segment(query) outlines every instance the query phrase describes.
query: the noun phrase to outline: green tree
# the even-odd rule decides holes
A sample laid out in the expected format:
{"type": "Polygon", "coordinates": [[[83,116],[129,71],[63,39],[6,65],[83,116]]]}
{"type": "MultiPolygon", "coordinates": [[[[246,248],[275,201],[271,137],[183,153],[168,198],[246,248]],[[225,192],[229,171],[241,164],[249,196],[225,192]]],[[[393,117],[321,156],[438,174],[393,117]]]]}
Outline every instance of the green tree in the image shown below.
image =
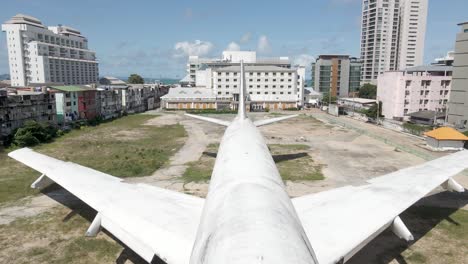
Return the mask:
{"type": "Polygon", "coordinates": [[[332,104],[333,104],[337,102],[337,97],[335,96],[331,96],[331,101],[330,100],[329,95],[331,94],[327,93],[323,93],[322,101],[323,105],[328,105],[330,101],[332,104]]]}
{"type": "Polygon", "coordinates": [[[13,140],[14,144],[20,147],[32,146],[36,145],[40,143],[48,142],[57,136],[57,130],[55,127],[48,125],[44,125],[39,123],[35,121],[27,121],[22,127],[18,129],[14,135],[13,140]]]}
{"type": "Polygon", "coordinates": [[[140,75],[136,74],[131,74],[128,79],[127,82],[131,84],[144,84],[144,80],[140,75]]]}
{"type": "Polygon", "coordinates": [[[379,117],[383,117],[382,112],[382,102],[379,102],[379,105],[376,104],[370,107],[365,113],[365,115],[369,118],[375,119],[377,116],[377,107],[379,110],[379,117]]]}
{"type": "Polygon", "coordinates": [[[359,90],[358,95],[360,98],[375,99],[376,99],[377,90],[377,86],[376,85],[368,84],[364,84],[359,90]]]}

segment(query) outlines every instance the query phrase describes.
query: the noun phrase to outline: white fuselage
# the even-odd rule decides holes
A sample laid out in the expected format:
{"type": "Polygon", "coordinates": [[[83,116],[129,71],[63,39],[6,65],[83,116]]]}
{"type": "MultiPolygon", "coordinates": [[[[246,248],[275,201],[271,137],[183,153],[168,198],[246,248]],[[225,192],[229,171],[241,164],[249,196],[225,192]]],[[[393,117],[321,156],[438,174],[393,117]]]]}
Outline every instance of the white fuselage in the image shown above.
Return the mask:
{"type": "Polygon", "coordinates": [[[250,120],[239,115],[227,128],[220,145],[211,180],[210,186],[192,253],[190,263],[194,264],[207,263],[213,264],[226,263],[276,263],[280,264],[289,263],[317,263],[315,255],[285,188],[277,168],[264,139],[256,127],[250,120]]]}

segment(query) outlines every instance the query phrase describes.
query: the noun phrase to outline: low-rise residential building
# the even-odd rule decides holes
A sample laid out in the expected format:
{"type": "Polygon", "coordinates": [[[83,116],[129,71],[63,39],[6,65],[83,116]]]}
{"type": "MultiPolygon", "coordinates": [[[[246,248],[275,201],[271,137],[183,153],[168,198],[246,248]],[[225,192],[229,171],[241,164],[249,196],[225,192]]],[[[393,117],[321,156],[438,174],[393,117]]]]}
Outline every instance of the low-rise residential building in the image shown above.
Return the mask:
{"type": "Polygon", "coordinates": [[[86,86],[49,86],[48,89],[51,93],[55,94],[56,102],[57,123],[63,124],[82,119],[85,120],[90,120],[96,118],[98,115],[98,110],[96,106],[96,89],[86,86]]]}
{"type": "Polygon", "coordinates": [[[430,65],[426,66],[419,66],[410,68],[400,71],[388,71],[378,77],[377,96],[378,100],[382,102],[382,114],[388,119],[395,119],[400,120],[407,119],[410,113],[429,110],[433,111],[442,112],[446,110],[451,91],[452,83],[452,67],[443,65],[430,65]]]}
{"type": "Polygon", "coordinates": [[[0,141],[7,136],[14,132],[18,128],[22,126],[27,120],[33,120],[42,123],[56,124],[55,97],[53,93],[49,93],[25,91],[17,91],[13,94],[9,94],[5,88],[0,91],[0,141]]]}
{"type": "Polygon", "coordinates": [[[312,83],[315,91],[323,93],[329,93],[333,96],[347,97],[351,93],[357,92],[360,88],[361,74],[361,62],[356,58],[351,57],[348,55],[319,55],[319,56],[313,64],[312,62],[312,83]]]}
{"type": "Polygon", "coordinates": [[[123,114],[122,95],[122,89],[112,89],[98,88],[96,100],[96,105],[99,112],[100,117],[105,120],[119,117],[123,114]]]}

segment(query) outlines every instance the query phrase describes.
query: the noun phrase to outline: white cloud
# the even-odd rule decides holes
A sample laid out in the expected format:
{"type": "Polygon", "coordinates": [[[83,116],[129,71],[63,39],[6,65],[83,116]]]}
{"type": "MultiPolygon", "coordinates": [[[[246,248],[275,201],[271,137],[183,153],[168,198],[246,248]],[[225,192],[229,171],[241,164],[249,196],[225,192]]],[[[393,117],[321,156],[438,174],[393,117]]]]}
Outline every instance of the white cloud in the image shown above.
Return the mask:
{"type": "Polygon", "coordinates": [[[251,38],[252,34],[249,32],[248,32],[243,35],[242,36],[240,40],[240,43],[244,44],[245,43],[249,42],[251,38]]]}
{"type": "Polygon", "coordinates": [[[186,41],[182,42],[177,42],[174,46],[175,53],[174,54],[175,57],[194,56],[201,56],[205,55],[209,53],[213,50],[214,46],[211,42],[207,41],[195,40],[194,42],[190,42],[186,41]]]}
{"type": "Polygon", "coordinates": [[[294,57],[294,65],[305,66],[305,67],[309,67],[314,60],[315,62],[315,60],[314,56],[306,54],[301,54],[299,55],[294,57]]]}
{"type": "Polygon", "coordinates": [[[236,42],[233,42],[229,43],[229,44],[226,49],[228,51],[240,51],[240,47],[239,44],[236,43],[236,42]]]}
{"type": "Polygon", "coordinates": [[[268,39],[267,36],[263,35],[262,34],[259,38],[257,47],[257,51],[261,53],[267,53],[271,51],[271,47],[268,39]]]}

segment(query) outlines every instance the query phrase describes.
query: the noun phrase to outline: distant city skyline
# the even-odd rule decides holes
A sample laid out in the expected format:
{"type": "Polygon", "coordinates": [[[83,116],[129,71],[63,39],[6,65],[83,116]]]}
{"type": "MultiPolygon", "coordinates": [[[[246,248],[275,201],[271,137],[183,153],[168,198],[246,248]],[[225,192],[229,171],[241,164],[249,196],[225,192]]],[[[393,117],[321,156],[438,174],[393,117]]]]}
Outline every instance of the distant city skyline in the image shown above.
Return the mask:
{"type": "MultiPolygon", "coordinates": [[[[79,29],[89,40],[89,47],[95,51],[100,62],[100,75],[126,76],[131,73],[137,73],[145,77],[160,78],[184,78],[188,55],[198,55],[206,57],[218,57],[221,51],[227,49],[256,50],[260,56],[288,56],[296,63],[305,64],[309,67],[315,56],[322,54],[339,53],[359,57],[360,51],[360,30],[361,0],[333,0],[280,2],[267,6],[263,3],[241,1],[233,3],[218,1],[186,1],[162,4],[151,2],[141,4],[107,0],[99,1],[84,0],[71,8],[68,3],[56,0],[49,0],[41,3],[23,0],[14,0],[3,4],[0,13],[0,22],[3,23],[19,12],[36,17],[49,26],[61,24],[79,29]]],[[[425,55],[424,62],[429,64],[434,58],[444,56],[446,52],[454,49],[455,38],[458,31],[457,23],[468,21],[465,11],[468,7],[466,0],[451,0],[447,2],[429,0],[425,55]]],[[[0,74],[9,73],[6,44],[6,37],[3,32],[0,38],[0,74]]]]}

